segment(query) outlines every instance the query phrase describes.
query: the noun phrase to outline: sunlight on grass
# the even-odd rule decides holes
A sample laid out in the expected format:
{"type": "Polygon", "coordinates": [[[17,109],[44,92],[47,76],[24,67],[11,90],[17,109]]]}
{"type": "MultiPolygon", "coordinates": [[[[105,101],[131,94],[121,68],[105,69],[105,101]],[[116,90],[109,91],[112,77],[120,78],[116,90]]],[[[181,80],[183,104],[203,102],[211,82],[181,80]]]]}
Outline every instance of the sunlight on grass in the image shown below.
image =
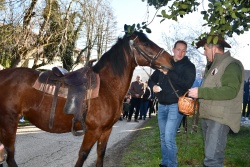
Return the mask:
{"type": "MultiPolygon", "coordinates": [[[[146,123],[136,135],[132,143],[128,145],[123,156],[122,161],[121,167],[157,167],[161,160],[159,131],[157,117],[154,117],[149,120],[146,123]]],[[[191,134],[190,131],[192,127],[191,122],[192,118],[188,118],[188,133],[181,132],[177,134],[178,158],[178,162],[180,167],[202,167],[204,156],[204,150],[202,132],[200,126],[198,128],[198,132],[191,134]]],[[[230,133],[228,136],[227,148],[226,149],[224,167],[245,167],[250,166],[250,160],[249,156],[250,152],[250,127],[241,127],[240,132],[236,134],[230,133]]]]}

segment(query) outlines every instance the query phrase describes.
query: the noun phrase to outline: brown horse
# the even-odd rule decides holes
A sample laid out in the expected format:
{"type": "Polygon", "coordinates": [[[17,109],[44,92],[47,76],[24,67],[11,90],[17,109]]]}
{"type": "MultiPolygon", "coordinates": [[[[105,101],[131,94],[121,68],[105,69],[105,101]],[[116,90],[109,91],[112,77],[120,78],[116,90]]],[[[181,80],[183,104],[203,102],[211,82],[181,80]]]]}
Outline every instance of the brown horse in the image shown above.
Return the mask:
{"type": "MultiPolygon", "coordinates": [[[[103,161],[109,136],[113,126],[120,117],[122,109],[122,103],[130,84],[134,70],[137,65],[144,66],[149,66],[163,70],[167,70],[172,68],[171,64],[172,56],[146,37],[143,33],[135,31],[131,36],[125,34],[123,38],[118,38],[117,42],[113,45],[109,51],[105,53],[93,67],[94,73],[99,73],[100,79],[99,97],[87,101],[88,109],[85,122],[87,127],[79,153],[78,159],[75,166],[81,167],[87,158],[90,151],[94,144],[98,141],[97,150],[97,159],[96,166],[99,167],[103,166],[103,161]]],[[[53,97],[37,90],[32,87],[38,77],[39,72],[28,68],[13,68],[0,71],[0,140],[4,145],[7,151],[8,156],[6,161],[9,167],[17,167],[14,157],[16,133],[19,119],[22,115],[34,125],[45,131],[53,133],[61,133],[70,132],[71,128],[73,115],[68,115],[63,112],[64,105],[66,100],[60,97],[58,99],[55,113],[53,126],[50,130],[49,124],[51,105],[53,97]]],[[[82,128],[79,124],[78,129],[82,128]]]]}

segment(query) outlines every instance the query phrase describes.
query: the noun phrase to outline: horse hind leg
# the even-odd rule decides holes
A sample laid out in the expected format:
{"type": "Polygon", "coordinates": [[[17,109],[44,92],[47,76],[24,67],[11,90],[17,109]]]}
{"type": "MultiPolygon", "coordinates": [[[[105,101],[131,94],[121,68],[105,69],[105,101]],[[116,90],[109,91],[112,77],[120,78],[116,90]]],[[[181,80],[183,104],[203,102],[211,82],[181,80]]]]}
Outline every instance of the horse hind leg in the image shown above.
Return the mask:
{"type": "Polygon", "coordinates": [[[112,130],[112,128],[109,129],[103,133],[102,134],[99,140],[98,139],[97,150],[97,158],[96,167],[103,167],[103,162],[105,154],[108,141],[110,135],[112,130]]]}
{"type": "Polygon", "coordinates": [[[14,158],[14,151],[15,153],[14,142],[13,144],[11,143],[7,143],[9,144],[4,144],[6,147],[7,157],[6,162],[8,165],[8,167],[18,167],[18,166],[14,158]]]}

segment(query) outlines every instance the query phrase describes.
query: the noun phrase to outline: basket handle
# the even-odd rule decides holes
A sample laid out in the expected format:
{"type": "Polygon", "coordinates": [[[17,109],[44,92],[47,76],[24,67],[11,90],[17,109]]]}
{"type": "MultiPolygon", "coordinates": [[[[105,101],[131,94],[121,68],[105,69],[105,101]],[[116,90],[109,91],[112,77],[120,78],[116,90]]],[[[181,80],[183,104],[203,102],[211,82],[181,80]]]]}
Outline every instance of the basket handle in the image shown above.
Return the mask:
{"type": "Polygon", "coordinates": [[[182,96],[186,96],[187,95],[189,91],[188,91],[182,96]]]}

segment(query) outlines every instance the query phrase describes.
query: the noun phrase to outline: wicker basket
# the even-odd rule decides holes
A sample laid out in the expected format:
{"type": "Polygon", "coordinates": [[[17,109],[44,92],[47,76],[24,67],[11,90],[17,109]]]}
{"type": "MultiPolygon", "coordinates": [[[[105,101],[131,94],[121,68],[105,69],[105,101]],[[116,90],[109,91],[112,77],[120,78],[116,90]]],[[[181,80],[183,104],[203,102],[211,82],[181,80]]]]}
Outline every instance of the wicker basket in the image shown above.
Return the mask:
{"type": "Polygon", "coordinates": [[[195,100],[189,97],[186,97],[186,96],[188,92],[187,91],[184,95],[179,97],[178,104],[179,112],[183,113],[181,114],[189,115],[193,115],[196,109],[197,110],[198,108],[198,102],[195,100]]]}

